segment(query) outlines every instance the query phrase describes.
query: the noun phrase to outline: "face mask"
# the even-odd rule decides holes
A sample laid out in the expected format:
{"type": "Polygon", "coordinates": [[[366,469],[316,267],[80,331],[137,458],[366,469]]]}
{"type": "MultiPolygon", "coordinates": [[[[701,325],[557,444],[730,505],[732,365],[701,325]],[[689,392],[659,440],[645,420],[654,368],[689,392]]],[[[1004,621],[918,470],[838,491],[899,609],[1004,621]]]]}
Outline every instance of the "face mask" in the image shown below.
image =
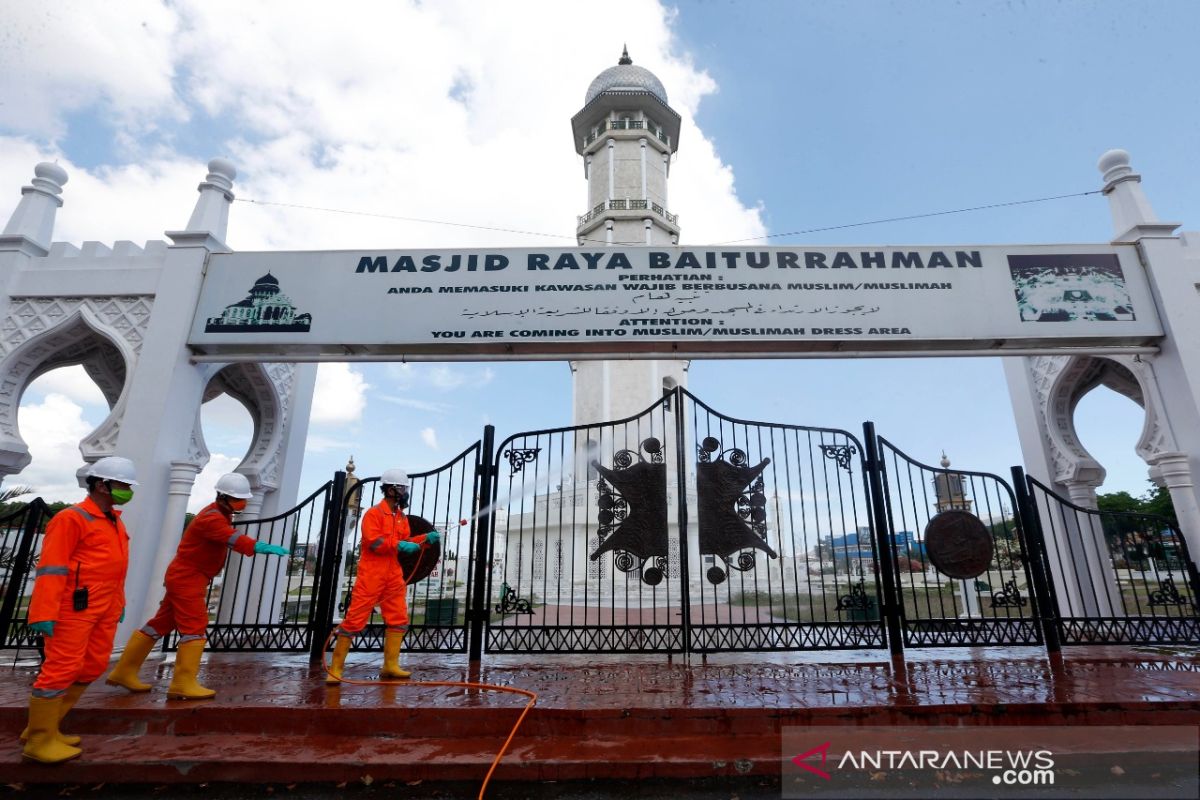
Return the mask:
{"type": "Polygon", "coordinates": [[[230,498],[228,502],[231,510],[234,513],[240,513],[244,511],[249,501],[245,499],[240,499],[230,498]]]}
{"type": "Polygon", "coordinates": [[[405,489],[395,486],[389,486],[385,492],[385,496],[389,497],[395,501],[398,508],[405,508],[408,504],[408,495],[405,489]]]}
{"type": "Polygon", "coordinates": [[[115,505],[122,505],[127,503],[133,498],[134,494],[133,488],[128,489],[112,488],[110,491],[110,495],[112,500],[115,505]]]}

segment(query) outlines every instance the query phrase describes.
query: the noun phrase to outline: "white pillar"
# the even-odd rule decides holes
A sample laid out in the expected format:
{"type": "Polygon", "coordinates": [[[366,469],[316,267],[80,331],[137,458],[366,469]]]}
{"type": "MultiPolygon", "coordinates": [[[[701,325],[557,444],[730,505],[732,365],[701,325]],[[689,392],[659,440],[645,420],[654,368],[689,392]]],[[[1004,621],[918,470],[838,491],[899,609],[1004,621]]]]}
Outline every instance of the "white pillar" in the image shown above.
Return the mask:
{"type": "Polygon", "coordinates": [[[1152,466],[1162,485],[1168,489],[1183,536],[1193,563],[1200,566],[1200,505],[1197,501],[1196,485],[1187,454],[1179,452],[1160,453],[1152,459],[1152,466]]]}
{"type": "MultiPolygon", "coordinates": [[[[152,573],[163,577],[174,556],[183,532],[189,498],[196,478],[203,466],[187,461],[173,461],[170,465],[166,503],[162,526],[157,536],[158,546],[152,573]]],[[[139,596],[126,593],[127,602],[125,626],[134,629],[141,628],[156,612],[164,592],[158,586],[150,586],[154,590],[139,596]]],[[[117,642],[120,647],[128,638],[119,636],[117,642]]],[[[140,487],[136,494],[141,497],[140,487]]]]}
{"type": "MultiPolygon", "coordinates": [[[[1086,616],[1121,616],[1124,612],[1123,605],[1117,593],[1119,587],[1099,516],[1077,514],[1068,518],[1067,527],[1071,545],[1068,551],[1071,557],[1070,569],[1075,572],[1077,585],[1084,588],[1079,597],[1086,616]]],[[[1104,473],[1102,469],[1095,475],[1064,481],[1071,502],[1079,507],[1094,510],[1098,508],[1096,489],[1103,483],[1104,473]]]]}
{"type": "MultiPolygon", "coordinates": [[[[207,369],[191,363],[187,342],[190,320],[195,312],[205,266],[210,252],[226,250],[221,216],[210,207],[215,203],[229,203],[232,195],[212,182],[202,183],[194,217],[211,226],[207,229],[167,232],[174,244],[167,249],[144,344],[128,381],[129,389],[124,418],[138,423],[121,426],[113,453],[132,459],[137,467],[140,486],[124,517],[133,538],[126,582],[127,600],[144,608],[158,598],[163,577],[158,565],[170,562],[179,538],[162,533],[183,526],[184,519],[169,502],[173,466],[186,458],[208,375],[207,369]]],[[[123,639],[144,622],[128,614],[117,635],[123,639]]]]}
{"type": "Polygon", "coordinates": [[[1165,336],[1153,365],[1166,419],[1161,421],[1173,434],[1177,450],[1157,456],[1151,463],[1166,481],[1168,472],[1175,485],[1169,488],[1186,541],[1194,559],[1200,559],[1200,521],[1193,510],[1200,506],[1200,489],[1192,476],[1200,474],[1200,346],[1200,293],[1195,289],[1200,278],[1200,238],[1194,232],[1175,237],[1176,223],[1160,223],[1141,189],[1141,176],[1132,170],[1128,153],[1119,149],[1104,153],[1098,165],[1106,180],[1104,191],[1109,200],[1117,242],[1136,243],[1157,305],[1165,336]]]}

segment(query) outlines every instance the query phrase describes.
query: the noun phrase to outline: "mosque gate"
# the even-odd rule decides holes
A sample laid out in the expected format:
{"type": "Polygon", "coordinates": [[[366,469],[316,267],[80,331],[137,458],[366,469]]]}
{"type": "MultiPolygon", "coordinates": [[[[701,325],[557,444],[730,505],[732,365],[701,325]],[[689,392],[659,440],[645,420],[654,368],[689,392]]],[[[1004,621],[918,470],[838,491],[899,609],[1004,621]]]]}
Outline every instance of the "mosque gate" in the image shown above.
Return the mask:
{"type": "MultiPolygon", "coordinates": [[[[905,648],[909,647],[1200,643],[1196,568],[1183,535],[1161,517],[1102,512],[1077,506],[1015,467],[1012,484],[993,474],[929,466],[909,457],[866,423],[861,437],[843,430],[741,420],[724,415],[679,386],[638,415],[611,422],[517,433],[495,445],[493,429],[441,468],[409,476],[413,527],[442,533],[441,557],[422,566],[409,594],[411,651],[454,653],[661,653],[905,648]]],[[[294,508],[274,517],[235,523],[249,536],[289,548],[291,559],[255,559],[239,572],[228,568],[209,590],[212,649],[308,652],[318,657],[335,622],[345,610],[354,578],[361,513],[379,501],[378,478],[359,479],[341,471],[294,508]]],[[[1,517],[4,591],[0,614],[0,647],[17,650],[39,644],[25,625],[25,606],[49,510],[40,498],[1,517]]],[[[355,647],[381,648],[381,620],[373,619],[355,647]]]]}
{"type": "MultiPolygon", "coordinates": [[[[257,408],[256,440],[242,465],[268,518],[242,523],[264,538],[301,549],[288,565],[230,564],[212,609],[221,646],[317,650],[343,596],[346,530],[353,516],[342,475],[295,509],[278,513],[295,479],[315,370],[312,361],[554,358],[629,362],[694,358],[1002,355],[1028,469],[1008,484],[997,476],[932,468],[909,459],[868,428],[860,440],[845,432],[733,421],[671,386],[662,404],[614,422],[520,435],[493,449],[490,436],[460,458],[463,501],[433,512],[430,525],[472,518],[466,574],[438,575],[434,610],[439,627],[463,627],[468,652],[569,649],[687,650],[1046,642],[1047,646],[1113,641],[1196,641],[1196,572],[1188,550],[1200,550],[1200,492],[1194,477],[1200,445],[1200,356],[1178,344],[1195,340],[1194,242],[1154,216],[1123,150],[1100,159],[1117,237],[1112,244],[984,246],[965,250],[930,247],[688,249],[652,236],[641,246],[531,250],[233,253],[224,244],[234,169],[214,159],[187,228],[146,246],[85,244],[83,251],[50,238],[66,172],[42,163],[0,239],[6,293],[0,300],[0,474],[16,474],[30,459],[16,424],[17,403],[28,382],[52,366],[81,362],[106,393],[111,415],[82,445],[85,461],[119,451],[148,466],[130,521],[156,545],[131,555],[130,597],[153,604],[151,579],[166,568],[195,476],[208,459],[197,412],[202,398],[224,390],[257,408]],[[1104,477],[1068,424],[1073,403],[1097,382],[1114,387],[1146,409],[1147,422],[1137,450],[1173,499],[1183,532],[1154,520],[1119,520],[1095,511],[1094,491],[1104,477]],[[585,543],[559,534],[568,511],[585,522],[585,543]],[[157,432],[118,424],[125,415],[165,418],[157,432]],[[935,537],[976,544],[938,555],[935,537]],[[603,619],[612,631],[597,637],[587,626],[603,619]],[[63,297],[62,275],[82,281],[63,297]]],[[[4,646],[23,642],[23,598],[48,510],[36,502],[5,520],[4,646]]],[[[424,637],[429,649],[462,649],[464,638],[446,631],[424,637]]]]}

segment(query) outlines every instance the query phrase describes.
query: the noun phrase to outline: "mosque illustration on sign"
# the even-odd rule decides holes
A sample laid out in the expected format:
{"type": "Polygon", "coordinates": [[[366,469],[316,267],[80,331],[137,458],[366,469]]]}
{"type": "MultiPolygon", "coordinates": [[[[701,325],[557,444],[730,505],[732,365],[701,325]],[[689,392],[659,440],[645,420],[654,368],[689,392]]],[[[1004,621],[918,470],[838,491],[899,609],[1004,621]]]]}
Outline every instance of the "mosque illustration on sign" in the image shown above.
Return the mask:
{"type": "Polygon", "coordinates": [[[205,327],[205,333],[242,332],[309,332],[312,319],[311,314],[296,314],[296,309],[289,298],[281,292],[278,279],[269,272],[255,281],[247,297],[237,303],[227,306],[219,317],[209,317],[205,327]]]}

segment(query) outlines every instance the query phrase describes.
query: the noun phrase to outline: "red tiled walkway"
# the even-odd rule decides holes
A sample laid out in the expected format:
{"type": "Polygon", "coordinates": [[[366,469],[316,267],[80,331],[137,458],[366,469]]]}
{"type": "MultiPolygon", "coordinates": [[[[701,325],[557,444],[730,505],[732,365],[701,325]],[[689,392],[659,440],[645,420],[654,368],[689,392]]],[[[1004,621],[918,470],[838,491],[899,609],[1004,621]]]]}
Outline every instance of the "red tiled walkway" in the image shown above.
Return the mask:
{"type": "MultiPolygon", "coordinates": [[[[415,680],[484,682],[533,690],[540,696],[496,774],[497,779],[543,780],[597,777],[686,777],[746,773],[779,774],[781,728],[790,725],[1200,724],[1200,652],[1141,648],[1078,648],[1054,662],[1037,648],[908,651],[902,664],[878,653],[834,652],[715,656],[688,660],[658,656],[489,656],[475,675],[462,657],[405,654],[415,680]]],[[[142,672],[159,676],[155,692],[137,697],[97,682],[67,719],[66,730],[84,735],[84,756],[55,768],[21,762],[16,733],[23,727],[32,667],[16,667],[0,685],[0,720],[10,733],[10,748],[0,753],[0,778],[9,782],[65,782],[340,781],[361,779],[481,780],[526,702],[518,695],[451,687],[370,685],[325,688],[322,673],[302,656],[215,653],[208,656],[201,678],[220,693],[213,702],[166,702],[167,664],[153,659],[142,672]]],[[[351,655],[347,676],[370,679],[377,668],[378,654],[351,655]]]]}

